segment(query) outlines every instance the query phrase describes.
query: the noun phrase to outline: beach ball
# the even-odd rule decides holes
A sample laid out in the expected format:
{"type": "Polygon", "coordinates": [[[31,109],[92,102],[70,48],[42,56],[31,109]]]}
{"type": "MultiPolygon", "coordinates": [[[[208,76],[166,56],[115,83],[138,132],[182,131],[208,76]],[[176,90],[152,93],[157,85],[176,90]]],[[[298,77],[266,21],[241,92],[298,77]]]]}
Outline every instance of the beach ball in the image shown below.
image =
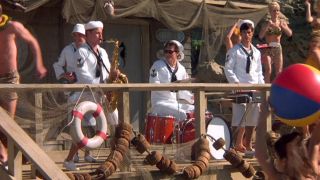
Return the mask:
{"type": "Polygon", "coordinates": [[[293,126],[304,126],[312,123],[320,118],[320,71],[313,67],[308,65],[302,64],[295,64],[290,66],[285,69],[277,76],[273,82],[271,87],[270,98],[270,104],[274,111],[274,114],[283,122],[288,125],[293,126]]]}

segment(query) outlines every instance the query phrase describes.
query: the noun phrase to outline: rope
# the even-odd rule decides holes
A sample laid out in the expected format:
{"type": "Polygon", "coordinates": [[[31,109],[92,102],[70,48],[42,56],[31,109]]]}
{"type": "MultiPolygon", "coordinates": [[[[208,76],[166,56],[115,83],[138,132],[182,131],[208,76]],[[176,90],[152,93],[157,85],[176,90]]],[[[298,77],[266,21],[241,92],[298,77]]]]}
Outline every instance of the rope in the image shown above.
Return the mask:
{"type": "MultiPolygon", "coordinates": [[[[90,90],[93,96],[95,103],[96,101],[96,100],[92,91],[90,87],[87,85],[87,86],[83,88],[74,106],[72,110],[73,111],[77,105],[78,105],[81,98],[85,89],[88,87],[90,90]]],[[[58,135],[60,135],[64,130],[64,129],[72,124],[74,120],[74,116],[72,116],[72,117],[69,123],[68,123],[59,131],[58,135]]],[[[67,139],[62,136],[62,138],[65,140],[69,140],[67,139]]],[[[71,112],[68,112],[69,115],[71,112]]]]}

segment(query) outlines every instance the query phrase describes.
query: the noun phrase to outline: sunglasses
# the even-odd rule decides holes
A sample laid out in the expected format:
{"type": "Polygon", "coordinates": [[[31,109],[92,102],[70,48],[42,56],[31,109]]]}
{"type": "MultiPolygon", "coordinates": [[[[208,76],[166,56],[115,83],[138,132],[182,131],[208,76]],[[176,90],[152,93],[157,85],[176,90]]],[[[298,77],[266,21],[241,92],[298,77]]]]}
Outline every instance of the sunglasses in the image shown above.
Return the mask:
{"type": "Polygon", "coordinates": [[[173,54],[174,52],[178,52],[176,51],[168,50],[164,50],[164,53],[169,54],[173,54]]]}

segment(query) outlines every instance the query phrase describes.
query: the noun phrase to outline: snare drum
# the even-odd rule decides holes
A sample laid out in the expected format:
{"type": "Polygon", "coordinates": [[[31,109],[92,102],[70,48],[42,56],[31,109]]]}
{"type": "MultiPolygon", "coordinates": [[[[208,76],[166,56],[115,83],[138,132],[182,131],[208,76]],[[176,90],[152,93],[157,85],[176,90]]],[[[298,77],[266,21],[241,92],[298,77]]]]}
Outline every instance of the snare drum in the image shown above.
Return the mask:
{"type": "Polygon", "coordinates": [[[176,142],[179,143],[185,143],[195,139],[195,118],[190,118],[192,119],[188,119],[179,122],[179,129],[176,130],[176,142]]]}
{"type": "Polygon", "coordinates": [[[152,114],[148,114],[146,120],[145,135],[148,142],[152,144],[168,144],[172,143],[172,137],[174,128],[175,118],[172,116],[159,116],[152,114]]]}
{"type": "MultiPolygon", "coordinates": [[[[176,138],[177,143],[185,143],[195,139],[195,116],[193,112],[191,113],[187,113],[187,120],[186,120],[179,122],[179,129],[177,133],[176,138]]],[[[213,117],[212,113],[208,111],[206,111],[205,115],[205,119],[206,125],[213,117]]]]}
{"type": "MultiPolygon", "coordinates": [[[[225,141],[224,149],[229,149],[231,144],[231,132],[226,122],[222,117],[216,116],[207,124],[207,133],[215,139],[223,138],[225,141]]],[[[207,136],[207,138],[209,141],[210,154],[216,159],[224,159],[223,154],[225,153],[223,149],[216,150],[212,145],[213,145],[213,142],[207,136]]]]}

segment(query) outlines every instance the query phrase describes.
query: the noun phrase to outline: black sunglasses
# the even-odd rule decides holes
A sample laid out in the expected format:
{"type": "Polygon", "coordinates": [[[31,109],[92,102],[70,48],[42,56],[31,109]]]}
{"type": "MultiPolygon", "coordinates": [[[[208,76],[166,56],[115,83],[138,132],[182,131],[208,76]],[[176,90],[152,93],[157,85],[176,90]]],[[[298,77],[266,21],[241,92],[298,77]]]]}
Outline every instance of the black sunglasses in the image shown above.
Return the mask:
{"type": "Polygon", "coordinates": [[[169,54],[173,54],[174,52],[178,52],[176,51],[168,50],[164,50],[164,53],[169,54]]]}

